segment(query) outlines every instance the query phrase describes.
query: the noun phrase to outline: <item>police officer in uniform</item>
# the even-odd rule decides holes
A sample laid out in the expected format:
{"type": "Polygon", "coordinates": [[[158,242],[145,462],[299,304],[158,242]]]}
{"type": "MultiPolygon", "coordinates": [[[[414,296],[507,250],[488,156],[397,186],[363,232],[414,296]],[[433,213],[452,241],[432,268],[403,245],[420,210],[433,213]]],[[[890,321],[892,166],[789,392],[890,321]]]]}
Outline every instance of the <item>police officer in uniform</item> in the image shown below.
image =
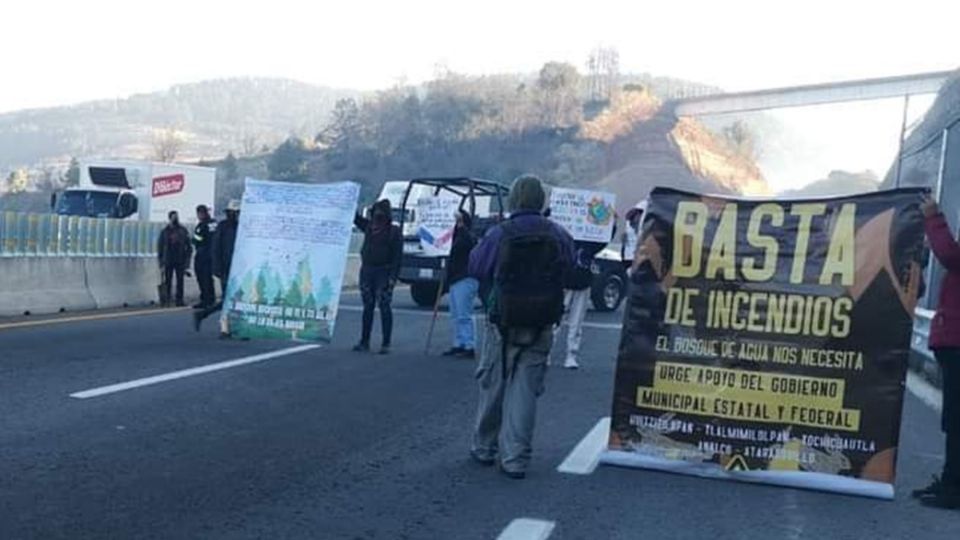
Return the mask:
{"type": "Polygon", "coordinates": [[[195,249],[194,267],[200,293],[200,301],[194,308],[205,308],[216,304],[216,297],[213,279],[213,271],[212,248],[213,236],[218,224],[212,219],[207,205],[199,205],[196,209],[198,222],[195,227],[192,241],[195,249]]]}

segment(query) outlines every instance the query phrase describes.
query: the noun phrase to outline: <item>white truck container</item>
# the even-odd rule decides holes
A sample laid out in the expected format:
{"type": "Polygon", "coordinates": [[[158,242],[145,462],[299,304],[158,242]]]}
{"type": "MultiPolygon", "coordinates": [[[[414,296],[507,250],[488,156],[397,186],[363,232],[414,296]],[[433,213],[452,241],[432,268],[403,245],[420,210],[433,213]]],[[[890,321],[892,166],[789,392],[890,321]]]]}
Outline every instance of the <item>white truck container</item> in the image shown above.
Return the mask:
{"type": "Polygon", "coordinates": [[[169,163],[159,163],[139,161],[88,160],[80,162],[79,185],[63,191],[53,205],[56,214],[160,222],[166,221],[169,212],[175,210],[184,222],[195,221],[195,208],[201,204],[206,204],[214,214],[216,172],[215,168],[169,163]]]}

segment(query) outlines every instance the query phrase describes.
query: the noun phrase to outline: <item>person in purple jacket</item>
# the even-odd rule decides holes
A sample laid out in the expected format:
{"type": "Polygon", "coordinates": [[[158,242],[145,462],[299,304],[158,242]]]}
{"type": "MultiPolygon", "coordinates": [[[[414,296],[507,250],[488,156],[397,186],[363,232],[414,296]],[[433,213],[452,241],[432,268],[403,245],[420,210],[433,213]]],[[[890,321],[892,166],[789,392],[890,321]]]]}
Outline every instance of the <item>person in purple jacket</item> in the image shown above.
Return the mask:
{"type": "Polygon", "coordinates": [[[479,385],[479,400],[471,451],[474,460],[485,465],[493,465],[499,460],[501,471],[510,478],[524,478],[531,454],[531,444],[535,423],[537,397],[542,394],[553,334],[552,324],[545,320],[532,325],[520,325],[510,322],[538,316],[537,308],[515,317],[508,315],[506,288],[511,288],[514,302],[519,298],[517,314],[540,301],[556,309],[556,321],[562,315],[563,285],[561,277],[571,268],[573,257],[573,240],[567,232],[543,216],[547,195],[542,183],[536,176],[524,175],[513,181],[508,198],[509,219],[490,230],[471,253],[467,272],[483,284],[480,290],[492,290],[484,339],[476,374],[479,385]],[[521,271],[503,269],[512,257],[523,258],[533,252],[553,255],[551,264],[538,268],[534,264],[529,275],[520,275],[517,280],[534,278],[534,285],[506,283],[504,275],[528,274],[520,265],[521,271]],[[533,237],[541,239],[521,251],[510,251],[511,240],[533,237]],[[522,306],[524,289],[537,289],[541,296],[533,296],[528,306],[522,306]]]}

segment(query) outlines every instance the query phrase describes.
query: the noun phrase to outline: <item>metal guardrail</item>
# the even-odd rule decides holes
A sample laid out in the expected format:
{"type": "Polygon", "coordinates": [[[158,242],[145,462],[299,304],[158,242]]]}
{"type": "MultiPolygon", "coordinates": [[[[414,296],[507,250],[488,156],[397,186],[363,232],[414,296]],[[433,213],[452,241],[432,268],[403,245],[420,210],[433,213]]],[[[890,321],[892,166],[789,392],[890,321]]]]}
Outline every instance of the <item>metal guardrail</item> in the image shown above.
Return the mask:
{"type": "Polygon", "coordinates": [[[14,212],[1,212],[0,217],[0,257],[151,257],[156,255],[156,240],[164,224],[113,219],[14,212]]]}

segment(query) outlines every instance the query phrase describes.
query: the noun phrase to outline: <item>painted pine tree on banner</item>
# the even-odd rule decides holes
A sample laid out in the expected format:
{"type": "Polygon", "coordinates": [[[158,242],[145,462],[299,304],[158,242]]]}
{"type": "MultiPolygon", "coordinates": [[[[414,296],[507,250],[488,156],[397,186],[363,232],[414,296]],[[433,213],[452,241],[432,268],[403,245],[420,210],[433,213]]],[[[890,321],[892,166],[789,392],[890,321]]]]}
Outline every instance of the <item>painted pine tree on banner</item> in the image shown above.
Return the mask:
{"type": "Polygon", "coordinates": [[[323,318],[328,318],[329,305],[334,296],[334,291],[331,283],[328,277],[324,276],[321,280],[320,287],[316,295],[316,302],[319,310],[321,311],[323,318]]]}
{"type": "Polygon", "coordinates": [[[313,288],[312,275],[312,271],[310,266],[309,259],[305,257],[298,265],[297,279],[299,283],[301,298],[305,298],[312,294],[313,288]]]}

